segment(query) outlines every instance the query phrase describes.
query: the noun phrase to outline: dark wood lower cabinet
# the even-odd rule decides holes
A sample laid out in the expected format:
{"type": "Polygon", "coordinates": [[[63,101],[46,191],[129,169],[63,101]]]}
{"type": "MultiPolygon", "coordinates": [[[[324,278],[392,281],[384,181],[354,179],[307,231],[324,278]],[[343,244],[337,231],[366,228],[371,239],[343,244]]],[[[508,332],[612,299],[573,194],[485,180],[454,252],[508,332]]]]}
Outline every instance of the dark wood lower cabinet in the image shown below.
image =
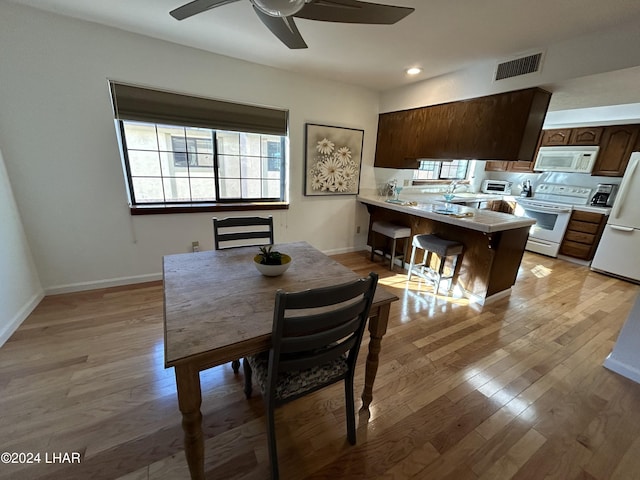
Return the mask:
{"type": "MultiPolygon", "coordinates": [[[[370,214],[370,225],[377,219],[411,227],[412,235],[421,234],[435,234],[445,239],[458,241],[464,245],[460,275],[458,285],[472,298],[483,300],[494,295],[509,290],[515,283],[529,232],[529,227],[524,227],[492,233],[486,233],[462,227],[367,204],[367,208],[370,214]]],[[[369,244],[371,244],[371,225],[369,231],[369,244]]]]}
{"type": "Polygon", "coordinates": [[[607,216],[602,214],[577,210],[572,213],[571,219],[560,248],[560,254],[584,260],[591,260],[594,255],[607,220],[607,216]]]}

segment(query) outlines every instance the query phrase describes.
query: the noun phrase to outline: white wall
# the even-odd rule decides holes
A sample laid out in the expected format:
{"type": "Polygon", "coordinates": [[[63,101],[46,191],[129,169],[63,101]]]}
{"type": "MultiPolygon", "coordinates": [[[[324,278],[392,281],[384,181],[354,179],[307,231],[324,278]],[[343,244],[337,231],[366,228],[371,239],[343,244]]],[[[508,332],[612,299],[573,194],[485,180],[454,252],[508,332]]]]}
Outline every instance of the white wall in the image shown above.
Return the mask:
{"type": "Polygon", "coordinates": [[[27,239],[25,235],[5,166],[1,150],[0,152],[0,346],[4,343],[42,298],[43,292],[33,262],[27,239]]]}
{"type": "Polygon", "coordinates": [[[382,93],[380,101],[380,112],[386,112],[431,105],[457,100],[478,97],[503,92],[544,85],[584,76],[628,68],[640,65],[640,51],[637,47],[640,43],[640,25],[637,21],[618,26],[605,33],[589,34],[553,45],[539,47],[545,51],[541,72],[493,82],[497,60],[493,62],[480,62],[472,67],[382,93]]]}
{"type": "Polygon", "coordinates": [[[213,248],[211,213],[130,217],[107,85],[110,79],[215,98],[290,109],[290,210],[271,212],[275,220],[277,242],[304,240],[329,253],[362,248],[366,242],[367,212],[352,196],[310,197],[303,196],[304,122],[364,129],[363,182],[373,184],[373,159],[377,130],[378,94],[365,89],[293,74],[125,32],[0,1],[0,143],[5,149],[8,173],[43,286],[48,293],[159,278],[162,255],[189,251],[192,241],[199,241],[203,249],[213,248]],[[363,227],[361,235],[355,235],[358,224],[363,227]]]}

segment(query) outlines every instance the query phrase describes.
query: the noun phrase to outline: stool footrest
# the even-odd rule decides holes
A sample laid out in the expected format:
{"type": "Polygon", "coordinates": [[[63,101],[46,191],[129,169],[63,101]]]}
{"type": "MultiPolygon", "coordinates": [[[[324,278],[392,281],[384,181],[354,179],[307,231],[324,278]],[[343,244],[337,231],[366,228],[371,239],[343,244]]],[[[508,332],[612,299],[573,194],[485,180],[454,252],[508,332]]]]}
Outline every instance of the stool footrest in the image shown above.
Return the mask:
{"type": "Polygon", "coordinates": [[[376,248],[375,241],[376,234],[384,236],[392,240],[392,244],[389,255],[390,257],[390,269],[393,270],[395,259],[402,259],[404,263],[405,252],[407,248],[407,241],[411,236],[411,228],[385,221],[374,221],[371,227],[371,260],[373,261],[376,254],[380,255],[385,259],[386,253],[384,248],[376,248]],[[403,240],[403,248],[401,254],[396,255],[396,246],[397,240],[403,240]]]}
{"type": "Polygon", "coordinates": [[[461,243],[444,239],[432,234],[426,234],[422,235],[414,235],[412,242],[412,247],[411,258],[408,273],[408,279],[410,280],[412,275],[416,275],[434,283],[434,293],[438,293],[440,282],[443,280],[449,280],[449,293],[453,288],[454,284],[457,280],[458,273],[460,268],[460,257],[463,253],[464,247],[461,243]],[[448,257],[453,257],[453,264],[449,275],[444,275],[445,263],[448,257]],[[437,271],[431,268],[431,254],[437,255],[439,262],[439,270],[437,271]],[[420,249],[424,251],[424,257],[422,263],[416,263],[416,249],[420,249]]]}

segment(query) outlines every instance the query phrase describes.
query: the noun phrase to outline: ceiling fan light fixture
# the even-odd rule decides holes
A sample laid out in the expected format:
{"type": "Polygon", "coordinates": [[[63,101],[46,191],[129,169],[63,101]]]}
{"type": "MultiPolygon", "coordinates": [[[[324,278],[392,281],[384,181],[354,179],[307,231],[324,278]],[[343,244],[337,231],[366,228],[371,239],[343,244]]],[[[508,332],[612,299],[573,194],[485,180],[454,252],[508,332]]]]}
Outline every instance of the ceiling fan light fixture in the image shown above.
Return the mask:
{"type": "Polygon", "coordinates": [[[265,14],[275,17],[287,17],[297,13],[305,6],[306,0],[250,0],[254,6],[265,14]]]}

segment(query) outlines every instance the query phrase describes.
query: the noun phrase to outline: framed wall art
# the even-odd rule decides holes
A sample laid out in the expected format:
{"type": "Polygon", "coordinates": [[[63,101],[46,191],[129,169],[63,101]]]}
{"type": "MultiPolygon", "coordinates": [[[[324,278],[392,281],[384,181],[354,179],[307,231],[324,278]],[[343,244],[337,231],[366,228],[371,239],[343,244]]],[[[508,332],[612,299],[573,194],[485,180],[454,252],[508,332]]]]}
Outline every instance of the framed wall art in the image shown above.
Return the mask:
{"type": "Polygon", "coordinates": [[[305,195],[310,196],[339,195],[353,195],[358,194],[361,165],[364,130],[313,124],[307,123],[305,141],[305,195]]]}

